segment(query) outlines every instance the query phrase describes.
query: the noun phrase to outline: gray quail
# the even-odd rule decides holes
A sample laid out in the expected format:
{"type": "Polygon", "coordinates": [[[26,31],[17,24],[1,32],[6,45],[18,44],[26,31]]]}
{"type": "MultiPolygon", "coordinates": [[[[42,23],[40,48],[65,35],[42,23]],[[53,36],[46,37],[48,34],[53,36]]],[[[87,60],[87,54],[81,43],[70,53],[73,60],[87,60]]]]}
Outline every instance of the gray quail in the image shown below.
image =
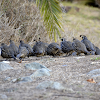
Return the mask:
{"type": "Polygon", "coordinates": [[[95,47],[96,51],[95,53],[96,55],[100,55],[100,49],[97,47],[95,47]]]}
{"type": "Polygon", "coordinates": [[[63,53],[60,47],[57,43],[52,43],[48,45],[47,50],[47,54],[50,55],[55,56],[59,56],[63,53]]]}
{"type": "Polygon", "coordinates": [[[17,56],[17,59],[18,57],[21,61],[22,59],[23,58],[24,58],[28,56],[29,56],[29,51],[25,48],[27,47],[19,47],[19,52],[17,56]]]}
{"type": "Polygon", "coordinates": [[[40,41],[36,42],[36,43],[33,47],[33,52],[35,56],[40,57],[38,56],[43,56],[47,54],[47,50],[48,44],[40,41]]]}
{"type": "Polygon", "coordinates": [[[61,48],[63,52],[67,54],[67,56],[71,55],[74,50],[72,44],[72,42],[68,41],[67,42],[64,38],[60,39],[62,40],[61,44],[61,48]]]}
{"type": "Polygon", "coordinates": [[[21,47],[26,47],[26,48],[29,52],[29,56],[33,55],[33,50],[30,45],[25,43],[21,40],[20,41],[19,49],[21,47]]]}
{"type": "Polygon", "coordinates": [[[79,39],[73,38],[73,42],[72,45],[74,49],[75,52],[76,50],[77,54],[78,55],[82,53],[86,54],[90,54],[87,50],[85,44],[78,40],[79,39]]]}
{"type": "Polygon", "coordinates": [[[15,61],[16,59],[15,55],[14,57],[14,52],[10,47],[3,43],[1,45],[1,56],[4,58],[13,58],[15,61]]]}
{"type": "Polygon", "coordinates": [[[96,51],[92,43],[91,44],[91,40],[90,42],[87,37],[84,35],[80,35],[80,37],[82,37],[81,43],[82,41],[85,45],[88,51],[94,51],[95,52],[96,51]]]}
{"type": "Polygon", "coordinates": [[[14,41],[10,40],[10,43],[9,47],[13,50],[15,58],[17,56],[18,52],[18,48],[15,44],[14,41]]]}

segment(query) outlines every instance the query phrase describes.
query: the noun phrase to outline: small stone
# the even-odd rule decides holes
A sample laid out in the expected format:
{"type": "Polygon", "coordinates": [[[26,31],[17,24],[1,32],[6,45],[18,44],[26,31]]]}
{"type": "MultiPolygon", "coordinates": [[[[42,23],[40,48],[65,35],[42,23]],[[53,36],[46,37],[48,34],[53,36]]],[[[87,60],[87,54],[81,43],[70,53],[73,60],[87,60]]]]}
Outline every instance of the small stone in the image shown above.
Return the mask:
{"type": "Polygon", "coordinates": [[[41,83],[35,88],[40,89],[48,89],[48,88],[60,90],[65,90],[65,89],[60,83],[51,81],[45,81],[41,83]]]}
{"type": "Polygon", "coordinates": [[[35,70],[44,68],[50,71],[48,68],[38,63],[34,62],[33,63],[29,63],[24,66],[25,68],[31,70],[35,70]]]}
{"type": "Polygon", "coordinates": [[[0,62],[0,71],[4,71],[9,69],[13,69],[10,65],[6,64],[7,63],[0,62]]]}
{"type": "Polygon", "coordinates": [[[9,64],[11,62],[7,61],[1,61],[4,63],[8,63],[9,64]]]}
{"type": "Polygon", "coordinates": [[[94,70],[93,70],[87,73],[88,76],[95,77],[100,77],[100,69],[96,69],[94,70]]]}
{"type": "Polygon", "coordinates": [[[31,78],[33,78],[45,76],[50,76],[50,74],[48,70],[44,68],[43,68],[41,69],[40,69],[35,72],[31,75],[31,78]]]}
{"type": "Polygon", "coordinates": [[[4,94],[0,94],[0,100],[7,100],[7,96],[4,94]]]}
{"type": "Polygon", "coordinates": [[[28,82],[32,82],[33,81],[31,77],[29,76],[25,76],[27,77],[22,77],[19,83],[28,82]]]}
{"type": "Polygon", "coordinates": [[[17,82],[20,83],[28,82],[32,82],[34,80],[29,76],[24,77],[15,79],[12,80],[13,83],[17,82]]]}
{"type": "Polygon", "coordinates": [[[85,56],[80,56],[82,57],[72,57],[77,59],[84,58],[85,58],[85,56]]]}
{"type": "Polygon", "coordinates": [[[91,64],[99,64],[100,62],[91,62],[91,64]]]}
{"type": "Polygon", "coordinates": [[[10,81],[10,79],[12,78],[9,77],[5,78],[5,81],[10,81]]]}
{"type": "Polygon", "coordinates": [[[12,81],[14,84],[17,80],[18,79],[13,79],[12,81]]]}
{"type": "Polygon", "coordinates": [[[100,85],[100,81],[99,83],[96,84],[99,85],[100,85]]]}

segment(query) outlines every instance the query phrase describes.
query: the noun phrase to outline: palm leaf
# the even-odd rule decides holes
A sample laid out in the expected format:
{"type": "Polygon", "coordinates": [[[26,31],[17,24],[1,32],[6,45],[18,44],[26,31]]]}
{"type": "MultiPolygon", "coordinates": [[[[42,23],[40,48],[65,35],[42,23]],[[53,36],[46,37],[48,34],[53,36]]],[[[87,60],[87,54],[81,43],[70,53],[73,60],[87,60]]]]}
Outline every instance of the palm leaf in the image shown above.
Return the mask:
{"type": "Polygon", "coordinates": [[[43,16],[44,24],[48,33],[50,38],[52,38],[54,35],[54,39],[56,43],[57,41],[57,36],[58,34],[60,38],[61,37],[60,30],[62,30],[62,28],[61,24],[59,20],[60,16],[59,15],[61,14],[59,14],[61,11],[61,7],[55,2],[58,0],[36,0],[36,3],[40,10],[41,15],[43,16]]]}

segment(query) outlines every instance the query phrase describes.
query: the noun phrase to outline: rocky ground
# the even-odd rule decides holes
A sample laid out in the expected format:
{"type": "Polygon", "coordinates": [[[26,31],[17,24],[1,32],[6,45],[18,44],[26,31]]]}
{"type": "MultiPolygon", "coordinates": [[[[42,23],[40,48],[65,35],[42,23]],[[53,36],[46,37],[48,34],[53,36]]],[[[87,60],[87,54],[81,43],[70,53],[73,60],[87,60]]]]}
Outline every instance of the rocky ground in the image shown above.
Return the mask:
{"type": "MultiPolygon", "coordinates": [[[[90,56],[78,56],[71,57],[73,56],[67,57],[62,57],[64,56],[58,57],[52,57],[48,56],[40,57],[33,57],[27,58],[21,63],[18,62],[20,61],[12,61],[11,59],[8,64],[14,69],[8,69],[4,71],[0,71],[0,100],[100,100],[100,63],[99,56],[94,55],[90,55],[90,56]],[[29,64],[33,62],[35,62],[40,64],[46,67],[50,70],[52,71],[48,72],[50,75],[47,74],[46,76],[44,73],[44,76],[36,77],[33,78],[32,81],[22,82],[20,82],[20,78],[31,75],[37,70],[26,69],[24,66],[29,63],[29,64]],[[48,82],[56,82],[60,83],[63,88],[59,88],[60,86],[59,84],[58,87],[57,87],[57,83],[56,86],[57,88],[51,87],[50,86],[44,87],[47,85],[45,82],[48,82]],[[41,88],[37,88],[41,82],[44,82],[45,85],[41,90],[41,88]],[[92,81],[88,79],[93,79],[92,81]]],[[[1,59],[0,61],[4,61],[0,58],[1,59]]]]}

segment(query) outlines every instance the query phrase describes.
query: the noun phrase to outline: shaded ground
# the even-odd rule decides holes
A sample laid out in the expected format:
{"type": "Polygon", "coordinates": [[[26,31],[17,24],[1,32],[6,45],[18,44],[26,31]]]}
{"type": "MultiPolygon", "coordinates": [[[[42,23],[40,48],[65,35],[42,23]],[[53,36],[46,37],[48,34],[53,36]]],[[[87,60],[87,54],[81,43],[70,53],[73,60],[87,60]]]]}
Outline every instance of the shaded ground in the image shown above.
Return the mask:
{"type": "MultiPolygon", "coordinates": [[[[16,62],[14,61],[10,61],[10,64],[14,69],[9,70],[1,72],[0,73],[0,94],[4,94],[7,96],[7,100],[100,100],[100,85],[98,85],[98,81],[99,83],[100,81],[100,77],[94,79],[97,83],[91,83],[86,81],[87,80],[91,78],[92,77],[87,76],[87,73],[92,70],[95,69],[99,69],[100,67],[100,60],[92,61],[91,58],[99,57],[100,56],[90,55],[92,56],[88,56],[70,57],[52,57],[48,56],[42,57],[31,57],[27,59],[27,58],[21,63],[16,62]],[[18,78],[31,75],[34,71],[24,69],[24,65],[32,62],[37,62],[43,65],[44,65],[51,70],[53,70],[49,73],[52,75],[48,76],[34,79],[33,82],[23,83],[13,83],[12,80],[18,78]],[[37,89],[36,88],[37,85],[46,80],[50,80],[61,83],[62,85],[66,87],[66,89],[65,91],[61,91],[50,89],[39,90],[37,89]],[[10,79],[8,80],[4,80],[8,77],[10,77],[10,79]],[[94,63],[92,62],[98,62],[96,63],[92,64],[94,63]]],[[[1,98],[0,100],[2,100],[1,98]]]]}

